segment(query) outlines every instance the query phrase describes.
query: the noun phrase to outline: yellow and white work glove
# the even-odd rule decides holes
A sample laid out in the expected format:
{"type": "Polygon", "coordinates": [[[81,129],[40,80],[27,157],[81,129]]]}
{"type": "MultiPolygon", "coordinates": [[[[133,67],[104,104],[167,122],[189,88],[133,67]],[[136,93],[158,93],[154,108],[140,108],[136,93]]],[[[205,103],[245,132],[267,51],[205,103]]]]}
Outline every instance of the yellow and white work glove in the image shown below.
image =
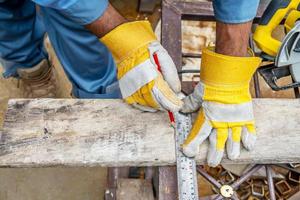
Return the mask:
{"type": "Polygon", "coordinates": [[[182,150],[185,155],[189,157],[194,157],[199,151],[199,147],[208,137],[210,144],[207,159],[208,165],[215,167],[221,162],[226,144],[227,154],[229,159],[236,159],[240,154],[240,141],[242,140],[244,147],[248,150],[253,149],[256,139],[256,135],[251,96],[249,90],[249,84],[252,76],[261,62],[260,58],[254,57],[252,52],[249,53],[251,57],[237,57],[227,56],[215,53],[213,49],[203,49],[202,54],[200,80],[199,84],[195,88],[193,93],[184,99],[184,104],[181,111],[185,113],[194,112],[200,108],[199,112],[192,129],[188,137],[182,146],[182,150]]]}
{"type": "Polygon", "coordinates": [[[178,111],[184,103],[175,95],[181,91],[181,86],[175,65],[168,53],[157,40],[149,22],[147,21],[136,21],[134,22],[125,23],[117,27],[100,39],[109,49],[112,53],[117,65],[119,84],[123,99],[129,104],[142,110],[149,111],[153,111],[165,109],[174,112],[178,111]],[[155,59],[159,62],[159,66],[156,64],[155,59]],[[160,67],[161,73],[157,68],[160,67]]]}

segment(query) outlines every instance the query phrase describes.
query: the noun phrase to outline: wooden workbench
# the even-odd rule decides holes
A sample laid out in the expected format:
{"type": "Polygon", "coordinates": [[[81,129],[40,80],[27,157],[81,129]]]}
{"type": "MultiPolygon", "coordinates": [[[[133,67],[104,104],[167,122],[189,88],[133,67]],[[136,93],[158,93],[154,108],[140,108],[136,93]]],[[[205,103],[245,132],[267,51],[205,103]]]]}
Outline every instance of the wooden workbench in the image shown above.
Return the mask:
{"type": "MultiPolygon", "coordinates": [[[[170,126],[167,115],[163,112],[153,113],[142,112],[127,105],[120,100],[91,100],[57,99],[16,100],[9,100],[7,113],[5,117],[4,128],[0,136],[0,167],[28,167],[55,166],[59,165],[68,166],[155,166],[175,165],[174,129],[170,126]]],[[[255,149],[250,152],[243,150],[240,157],[235,162],[224,158],[223,163],[277,163],[300,162],[300,100],[294,99],[255,99],[254,106],[258,138],[255,149]]],[[[204,164],[207,151],[207,143],[201,146],[201,150],[196,160],[198,164],[204,164]]]]}

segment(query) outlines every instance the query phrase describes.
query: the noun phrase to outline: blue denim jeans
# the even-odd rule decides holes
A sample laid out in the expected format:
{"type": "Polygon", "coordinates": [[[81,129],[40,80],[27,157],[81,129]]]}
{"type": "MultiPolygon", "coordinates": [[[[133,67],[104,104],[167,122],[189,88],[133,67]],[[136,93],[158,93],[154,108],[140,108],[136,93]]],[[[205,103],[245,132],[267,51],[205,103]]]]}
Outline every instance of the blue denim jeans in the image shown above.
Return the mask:
{"type": "MultiPolygon", "coordinates": [[[[73,94],[78,97],[83,98],[108,98],[121,97],[117,88],[116,67],[111,54],[107,48],[100,42],[97,37],[84,28],[85,25],[90,23],[102,15],[108,4],[108,0],[4,0],[0,0],[0,61],[4,68],[4,77],[17,76],[16,72],[17,68],[31,68],[43,59],[47,58],[47,54],[43,46],[43,38],[46,32],[65,71],[73,86],[73,94]],[[37,3],[40,7],[38,12],[36,8],[37,3]]],[[[214,0],[213,2],[216,19],[225,23],[242,23],[252,20],[255,16],[259,0],[214,0]]]]}
{"type": "Polygon", "coordinates": [[[97,37],[83,27],[98,18],[99,18],[107,7],[109,1],[101,0],[35,0],[35,2],[28,0],[0,0],[0,61],[4,68],[4,77],[17,76],[16,72],[17,68],[31,68],[43,59],[47,58],[47,54],[43,46],[43,39],[46,31],[60,62],[73,85],[73,92],[75,96],[82,98],[112,98],[121,97],[116,85],[116,67],[111,54],[104,44],[101,43],[97,37]],[[36,4],[40,4],[40,9],[36,9],[36,4]]]}
{"type": "Polygon", "coordinates": [[[215,18],[219,21],[226,23],[234,23],[232,24],[238,23],[242,23],[250,21],[256,16],[257,9],[259,4],[259,0],[213,0],[213,4],[215,16],[215,18]]]}

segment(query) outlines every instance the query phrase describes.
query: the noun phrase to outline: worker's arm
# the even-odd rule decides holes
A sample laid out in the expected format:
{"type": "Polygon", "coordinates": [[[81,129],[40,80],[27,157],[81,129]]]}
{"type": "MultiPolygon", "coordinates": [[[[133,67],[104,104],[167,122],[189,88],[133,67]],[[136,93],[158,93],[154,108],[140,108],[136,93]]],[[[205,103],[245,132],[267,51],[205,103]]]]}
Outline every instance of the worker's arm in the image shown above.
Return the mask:
{"type": "Polygon", "coordinates": [[[112,6],[108,6],[104,14],[98,19],[92,23],[85,26],[96,35],[101,38],[100,41],[105,44],[112,53],[118,69],[118,76],[119,84],[123,99],[129,104],[146,111],[153,111],[165,109],[175,112],[180,110],[183,102],[175,95],[181,91],[181,85],[175,65],[168,53],[162,46],[157,39],[152,29],[151,24],[147,21],[142,21],[126,22],[112,6]]]}
{"type": "Polygon", "coordinates": [[[178,111],[182,105],[182,101],[177,97],[176,93],[180,93],[181,87],[176,68],[174,63],[165,49],[161,46],[156,37],[149,22],[145,21],[128,22],[105,0],[32,0],[38,4],[46,7],[50,7],[59,11],[68,18],[79,24],[84,26],[93,33],[100,38],[101,42],[105,44],[112,53],[118,69],[119,86],[123,98],[128,103],[140,109],[148,111],[153,111],[165,109],[172,111],[178,111]]]}
{"type": "Polygon", "coordinates": [[[122,16],[109,4],[108,0],[87,0],[89,1],[83,0],[31,0],[39,5],[52,8],[58,10],[68,18],[81,25],[83,25],[89,30],[99,37],[99,38],[103,36],[111,30],[123,23],[128,21],[122,16]]]}
{"type": "Polygon", "coordinates": [[[247,56],[247,52],[249,41],[249,35],[251,30],[252,22],[252,21],[239,24],[232,24],[224,23],[219,21],[217,22],[216,31],[216,53],[232,56],[241,57],[247,56]]]}
{"type": "Polygon", "coordinates": [[[240,153],[240,141],[242,141],[246,149],[251,150],[254,146],[256,136],[251,96],[249,90],[249,84],[252,76],[260,62],[260,58],[255,57],[251,51],[247,50],[252,21],[256,14],[258,4],[258,0],[249,1],[245,0],[236,1],[234,0],[217,0],[213,1],[215,14],[217,21],[216,40],[216,47],[202,50],[200,82],[196,87],[193,93],[184,100],[183,112],[193,112],[200,108],[198,116],[190,133],[187,139],[183,145],[183,152],[188,156],[194,157],[198,152],[200,144],[209,137],[210,146],[207,158],[209,165],[214,166],[218,165],[221,161],[226,145],[227,154],[230,159],[234,159],[238,157],[240,153]]]}
{"type": "Polygon", "coordinates": [[[85,27],[93,33],[100,38],[102,37],[115,28],[120,25],[128,21],[117,11],[109,4],[107,8],[101,16],[102,17],[100,17],[91,23],[87,24],[85,27]]]}
{"type": "Polygon", "coordinates": [[[118,74],[119,84],[123,99],[129,104],[146,111],[153,111],[165,109],[175,112],[179,110],[182,105],[182,101],[175,95],[181,91],[181,87],[180,82],[175,65],[168,53],[157,40],[149,21],[143,21],[127,22],[110,4],[101,17],[89,24],[84,26],[100,38],[100,41],[104,43],[112,53],[118,68],[118,74]]]}

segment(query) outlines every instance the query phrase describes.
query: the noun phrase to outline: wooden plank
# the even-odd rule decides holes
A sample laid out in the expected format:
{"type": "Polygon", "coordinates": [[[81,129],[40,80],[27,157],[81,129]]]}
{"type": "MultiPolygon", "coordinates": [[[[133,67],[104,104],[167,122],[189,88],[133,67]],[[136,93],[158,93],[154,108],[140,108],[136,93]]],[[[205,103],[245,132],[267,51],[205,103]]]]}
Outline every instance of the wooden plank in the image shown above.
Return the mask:
{"type": "Polygon", "coordinates": [[[139,0],[139,7],[138,11],[140,12],[153,13],[155,8],[158,3],[158,1],[156,0],[139,0]]]}
{"type": "Polygon", "coordinates": [[[176,167],[172,167],[166,166],[164,167],[159,167],[157,168],[156,173],[154,177],[154,185],[158,200],[171,200],[178,199],[177,177],[177,172],[176,167]]]}
{"type": "MultiPolygon", "coordinates": [[[[119,100],[86,100],[64,99],[40,99],[36,100],[10,100],[0,140],[0,167],[24,167],[29,166],[34,167],[62,165],[67,166],[154,166],[175,165],[174,130],[169,124],[167,114],[163,112],[155,113],[146,113],[132,108],[119,100]]],[[[259,137],[255,148],[252,152],[242,151],[241,155],[235,162],[224,158],[223,163],[273,163],[300,162],[300,101],[296,99],[261,99],[253,101],[259,137]]],[[[204,164],[207,151],[207,143],[201,146],[199,155],[196,159],[199,164],[204,164]]]]}
{"type": "Polygon", "coordinates": [[[176,66],[178,71],[181,71],[182,65],[182,51],[181,53],[182,45],[182,40],[181,19],[181,14],[178,10],[173,7],[171,3],[164,0],[162,4],[162,17],[161,19],[162,23],[161,30],[161,38],[162,44],[172,58],[176,66]]]}
{"type": "Polygon", "coordinates": [[[116,193],[118,180],[122,178],[124,179],[129,177],[129,167],[110,167],[106,170],[108,170],[107,179],[107,187],[105,191],[105,200],[116,200],[116,193]]]}
{"type": "Polygon", "coordinates": [[[137,179],[119,179],[117,185],[116,200],[154,200],[153,188],[152,185],[151,180],[137,179]]]}
{"type": "Polygon", "coordinates": [[[77,165],[90,166],[98,165],[105,166],[122,166],[133,165],[135,161],[139,160],[139,165],[155,165],[172,163],[174,159],[174,149],[173,130],[168,124],[168,118],[163,114],[154,115],[151,113],[141,112],[128,106],[120,100],[85,100],[63,99],[43,99],[39,100],[10,100],[7,113],[4,123],[4,129],[0,141],[0,166],[10,165],[13,166],[41,166],[62,165],[79,166],[77,165]],[[168,145],[158,145],[161,141],[165,142],[168,145]]]}

